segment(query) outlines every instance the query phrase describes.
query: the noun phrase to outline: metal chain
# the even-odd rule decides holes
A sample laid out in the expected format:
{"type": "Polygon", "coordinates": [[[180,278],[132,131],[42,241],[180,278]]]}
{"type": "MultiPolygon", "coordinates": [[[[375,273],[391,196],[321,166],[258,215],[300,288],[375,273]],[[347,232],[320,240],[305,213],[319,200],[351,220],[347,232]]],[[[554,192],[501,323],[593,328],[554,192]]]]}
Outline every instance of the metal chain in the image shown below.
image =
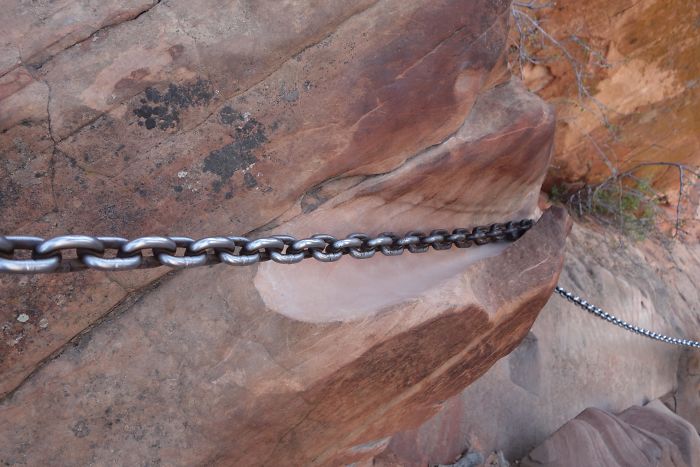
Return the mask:
{"type": "MultiPolygon", "coordinates": [[[[281,264],[294,264],[311,257],[322,262],[334,262],[347,255],[357,259],[367,259],[379,252],[386,256],[399,256],[406,250],[412,253],[423,253],[430,249],[446,250],[452,247],[465,248],[503,241],[516,241],[535,223],[531,219],[481,226],[472,229],[434,230],[427,234],[412,230],[401,237],[389,231],[372,237],[362,233],[353,233],[342,239],[324,234],[317,234],[301,240],[289,235],[276,235],[252,240],[245,237],[230,236],[208,237],[196,240],[187,237],[165,236],[147,236],[130,240],[119,237],[98,237],[82,235],[66,235],[46,239],[30,236],[0,236],[0,273],[27,274],[69,272],[90,269],[106,271],[117,271],[165,266],[182,269],[221,263],[237,266],[245,266],[271,260],[281,264]],[[75,252],[72,257],[65,252],[75,252]],[[19,253],[26,252],[23,259],[19,253]]],[[[657,340],[681,346],[700,348],[700,342],[666,336],[625,322],[591,304],[558,285],[554,291],[566,299],[598,317],[632,332],[657,340]]]]}
{"type": "Polygon", "coordinates": [[[700,342],[692,340],[682,339],[671,337],[642,328],[623,321],[599,308],[587,302],[587,301],[559,286],[556,285],[555,292],[576,305],[600,318],[634,333],[642,335],[652,339],[676,345],[696,348],[700,348],[700,342]]]}
{"type": "Polygon", "coordinates": [[[197,240],[186,237],[162,236],[148,236],[130,240],[119,237],[98,237],[82,235],[67,235],[46,239],[29,236],[0,236],[0,273],[29,274],[67,272],[89,269],[115,271],[167,266],[174,268],[188,268],[220,263],[238,266],[244,266],[270,260],[283,264],[294,264],[311,257],[321,262],[334,262],[347,255],[357,259],[367,259],[379,252],[387,256],[397,256],[407,250],[411,253],[423,253],[430,249],[443,250],[504,241],[515,241],[533,226],[533,220],[526,219],[516,222],[499,223],[468,229],[434,230],[427,234],[413,230],[400,237],[389,231],[372,237],[362,233],[353,233],[342,239],[323,234],[314,235],[310,238],[300,239],[287,235],[279,235],[251,240],[245,237],[228,236],[208,237],[197,240]]]}

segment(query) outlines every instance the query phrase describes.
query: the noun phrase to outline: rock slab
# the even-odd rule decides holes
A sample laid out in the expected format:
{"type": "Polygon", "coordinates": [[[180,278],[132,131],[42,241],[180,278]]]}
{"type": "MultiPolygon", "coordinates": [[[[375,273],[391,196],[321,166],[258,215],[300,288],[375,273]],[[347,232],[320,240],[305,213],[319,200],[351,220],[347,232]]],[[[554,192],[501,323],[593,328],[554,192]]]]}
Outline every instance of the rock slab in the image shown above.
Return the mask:
{"type": "MultiPolygon", "coordinates": [[[[392,457],[402,466],[448,463],[467,450],[485,453],[501,449],[509,460],[520,459],[584,409],[594,407],[613,413],[668,395],[675,412],[696,426],[700,426],[699,403],[700,375],[697,352],[683,353],[681,348],[638,336],[597,318],[557,296],[552,296],[517,349],[494,365],[486,374],[455,397],[445,402],[439,413],[419,428],[394,435],[381,459],[392,457]]],[[[700,291],[696,285],[700,272],[700,244],[673,243],[668,250],[652,243],[632,244],[593,225],[576,223],[567,239],[565,261],[558,283],[622,319],[658,332],[698,340],[700,329],[696,318],[700,312],[700,291]]]]}
{"type": "Polygon", "coordinates": [[[632,466],[645,467],[690,467],[700,464],[700,437],[695,429],[690,423],[673,413],[661,401],[655,400],[643,407],[636,406],[628,409],[616,416],[599,409],[587,409],[565,425],[541,445],[534,449],[520,464],[524,467],[573,467],[594,465],[604,467],[632,466]]]}
{"type": "Polygon", "coordinates": [[[144,235],[309,234],[449,229],[526,218],[540,219],[534,228],[514,244],[327,264],[310,261],[287,267],[268,263],[252,268],[210,267],[185,271],[83,272],[58,276],[0,277],[0,373],[0,460],[9,464],[268,465],[283,456],[292,465],[332,465],[367,460],[385,447],[391,434],[418,425],[520,343],[557,282],[569,220],[560,209],[541,216],[536,201],[551,155],[555,119],[549,107],[510,78],[504,61],[509,11],[507,1],[246,1],[216,2],[103,3],[87,11],[88,4],[57,2],[15,12],[1,23],[11,34],[1,62],[6,69],[0,89],[0,177],[0,220],[3,233],[144,235]],[[23,30],[37,21],[47,30],[29,40],[23,30]],[[60,21],[69,12],[75,24],[60,21]]]}

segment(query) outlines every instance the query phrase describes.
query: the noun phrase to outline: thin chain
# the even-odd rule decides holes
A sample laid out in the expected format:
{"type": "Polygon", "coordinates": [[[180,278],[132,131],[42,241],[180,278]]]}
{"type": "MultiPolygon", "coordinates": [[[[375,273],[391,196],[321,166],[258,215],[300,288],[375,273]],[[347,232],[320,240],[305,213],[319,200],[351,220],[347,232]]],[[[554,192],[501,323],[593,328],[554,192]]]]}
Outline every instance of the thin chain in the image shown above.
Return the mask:
{"type": "Polygon", "coordinates": [[[301,240],[288,235],[277,235],[252,240],[248,238],[231,236],[209,237],[196,240],[187,237],[159,236],[142,237],[131,240],[119,237],[98,237],[82,235],[67,235],[46,239],[28,236],[0,236],[0,273],[29,274],[67,272],[89,269],[112,271],[168,266],[174,268],[188,268],[220,263],[238,266],[244,266],[270,260],[284,264],[293,264],[312,257],[321,262],[334,262],[347,255],[357,259],[367,259],[379,252],[387,256],[400,255],[406,250],[412,253],[423,253],[429,249],[446,250],[452,247],[463,248],[504,241],[515,241],[533,226],[533,220],[527,219],[520,221],[494,224],[470,229],[434,230],[427,234],[413,230],[400,237],[389,231],[373,237],[360,233],[351,234],[341,240],[321,233],[301,240]]]}
{"type": "Polygon", "coordinates": [[[556,285],[555,292],[576,305],[600,318],[634,333],[642,335],[652,339],[676,345],[696,348],[700,348],[700,342],[690,340],[671,337],[642,328],[623,321],[599,308],[587,302],[587,301],[559,286],[556,285]]]}

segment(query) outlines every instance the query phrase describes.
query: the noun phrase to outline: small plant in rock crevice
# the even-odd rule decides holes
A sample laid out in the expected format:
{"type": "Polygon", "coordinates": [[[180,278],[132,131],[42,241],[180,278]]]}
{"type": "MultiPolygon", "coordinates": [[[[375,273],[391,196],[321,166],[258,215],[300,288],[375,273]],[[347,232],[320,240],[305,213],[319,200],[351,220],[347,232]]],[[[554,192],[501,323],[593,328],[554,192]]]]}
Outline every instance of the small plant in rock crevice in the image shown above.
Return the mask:
{"type": "Polygon", "coordinates": [[[700,169],[681,164],[662,162],[642,163],[625,172],[616,173],[597,185],[586,185],[565,197],[563,202],[573,214],[579,217],[589,216],[601,224],[619,231],[632,240],[641,240],[667,232],[666,236],[676,239],[685,233],[686,217],[687,211],[693,212],[697,207],[687,194],[691,189],[700,187],[700,169]],[[679,182],[678,199],[673,207],[667,195],[655,189],[650,179],[637,175],[642,169],[655,166],[665,166],[677,170],[679,182]],[[673,214],[669,215],[669,209],[673,214]]]}
{"type": "Polygon", "coordinates": [[[547,193],[549,199],[552,203],[565,204],[566,202],[566,195],[567,191],[565,186],[560,184],[554,184],[552,185],[547,193]]]}
{"type": "MultiPolygon", "coordinates": [[[[688,215],[693,216],[697,208],[698,200],[688,195],[693,191],[700,192],[700,168],[672,162],[648,162],[639,164],[622,172],[617,159],[605,145],[599,144],[589,132],[582,132],[583,136],[591,145],[598,156],[609,170],[609,177],[597,184],[585,184],[576,189],[559,184],[551,185],[548,194],[551,201],[565,205],[572,214],[580,218],[590,218],[605,226],[620,232],[634,241],[653,236],[663,240],[667,238],[675,239],[684,236],[688,215]],[[676,171],[678,184],[677,200],[672,207],[667,195],[654,188],[653,179],[638,174],[646,169],[663,167],[676,171]]],[[[596,50],[582,38],[576,35],[570,35],[564,39],[555,38],[543,25],[540,10],[545,10],[554,6],[552,1],[532,0],[528,2],[516,1],[511,2],[511,14],[514,33],[511,38],[509,66],[523,77],[525,65],[545,65],[557,60],[565,60],[572,70],[578,96],[576,104],[581,110],[594,114],[613,139],[618,139],[623,129],[609,121],[609,109],[593,95],[589,71],[593,68],[606,69],[614,66],[601,52],[596,50]]]]}

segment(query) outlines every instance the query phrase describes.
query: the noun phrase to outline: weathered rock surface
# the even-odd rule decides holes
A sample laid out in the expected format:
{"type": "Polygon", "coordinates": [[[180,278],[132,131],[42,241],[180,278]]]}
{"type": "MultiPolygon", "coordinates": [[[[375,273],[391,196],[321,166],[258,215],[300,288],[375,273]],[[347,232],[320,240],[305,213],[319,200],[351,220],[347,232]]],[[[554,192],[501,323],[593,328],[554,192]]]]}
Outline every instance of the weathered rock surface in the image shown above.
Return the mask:
{"type": "Polygon", "coordinates": [[[673,392],[669,394],[668,401],[663,400],[673,410],[682,417],[690,422],[696,429],[700,430],[700,355],[696,352],[689,350],[682,354],[678,369],[677,378],[677,384],[673,392]]]}
{"type": "MultiPolygon", "coordinates": [[[[583,64],[584,80],[592,95],[602,106],[607,122],[602,118],[598,105],[589,99],[581,103],[574,71],[560,51],[548,44],[543,54],[553,59],[525,69],[526,82],[542,96],[557,107],[556,153],[547,183],[597,182],[611,174],[604,158],[621,171],[642,162],[671,162],[700,166],[700,156],[694,148],[700,147],[700,118],[697,110],[700,106],[700,39],[697,20],[700,15],[700,4],[692,0],[594,0],[583,2],[572,0],[559,0],[555,7],[539,11],[526,11],[533,17],[541,18],[543,27],[583,64]],[[602,61],[609,66],[596,66],[602,61]]],[[[673,167],[658,167],[639,174],[653,177],[660,188],[670,188],[669,195],[673,200],[678,182],[678,173],[673,167]]]]}
{"type": "MultiPolygon", "coordinates": [[[[516,350],[493,366],[485,375],[457,396],[445,402],[438,415],[418,428],[394,435],[381,459],[393,458],[397,465],[416,466],[432,463],[450,463],[468,448],[483,453],[502,449],[510,460],[520,459],[577,414],[591,406],[615,413],[675,391],[674,404],[679,415],[693,423],[700,421],[697,360],[693,353],[679,365],[680,348],[653,341],[622,330],[592,316],[554,295],[547,303],[528,335],[516,350]],[[677,384],[676,371],[683,375],[677,384]]],[[[696,286],[700,273],[700,244],[672,244],[670,251],[651,244],[620,244],[619,238],[606,234],[593,226],[576,224],[567,241],[565,265],[559,283],[619,317],[658,332],[695,339],[700,338],[700,327],[696,318],[700,313],[700,289],[696,286]]]]}
{"type": "MultiPolygon", "coordinates": [[[[2,231],[49,235],[72,232],[133,236],[145,234],[186,234],[194,237],[226,233],[244,234],[296,213],[310,212],[330,198],[370,176],[401,169],[405,162],[435,145],[441,145],[426,160],[436,161],[449,150],[458,165],[461,156],[472,161],[458,170],[444,170],[449,179],[417,175],[426,190],[408,190],[408,185],[364,199],[378,204],[397,203],[372,221],[354,215],[343,225],[306,225],[304,235],[316,230],[396,229],[497,221],[532,213],[535,192],[548,161],[552,127],[550,110],[508,81],[503,59],[508,13],[507,5],[496,2],[407,2],[389,1],[258,3],[231,1],[212,6],[191,2],[161,2],[136,18],[98,31],[85,40],[52,55],[40,68],[20,63],[8,72],[0,89],[0,177],[0,215],[2,231]],[[482,141],[479,146],[459,144],[464,138],[482,141]],[[471,118],[459,139],[453,136],[471,118]],[[480,94],[478,111],[471,111],[480,94]]],[[[58,277],[2,278],[4,337],[0,344],[1,392],[12,390],[42,361],[101,316],[155,281],[164,271],[123,274],[79,274],[58,277]],[[18,327],[15,318],[20,311],[30,313],[29,324],[18,327]]],[[[61,28],[50,12],[36,16],[48,28],[61,28]]],[[[10,17],[3,27],[13,29],[10,17]]]]}
{"type": "Polygon", "coordinates": [[[534,449],[520,464],[524,467],[544,466],[549,467],[573,467],[594,465],[604,467],[631,466],[647,467],[690,467],[700,464],[700,437],[693,425],[672,412],[661,401],[655,400],[643,407],[636,406],[628,409],[616,416],[599,409],[587,409],[565,425],[541,445],[534,449]]]}
{"type": "Polygon", "coordinates": [[[124,312],[108,319],[40,370],[0,405],[0,452],[8,463],[82,465],[92,462],[133,464],[158,461],[170,465],[267,465],[282,455],[292,465],[335,465],[368,457],[385,445],[383,440],[401,428],[418,424],[438,410],[438,402],[452,396],[484,373],[492,363],[512,350],[528,330],[555,283],[566,229],[562,211],[547,213],[530,233],[489,261],[475,261],[467,255],[443,254],[369,260],[365,266],[350,261],[329,265],[311,263],[298,268],[261,267],[240,269],[217,267],[187,271],[163,281],[156,290],[124,312]],[[302,289],[321,309],[297,308],[290,303],[270,304],[269,294],[301,295],[296,276],[306,276],[323,285],[302,289]],[[335,307],[328,301],[351,283],[355,294],[372,294],[370,286],[380,289],[372,305],[335,307]],[[392,276],[416,282],[409,297],[384,278],[392,276]]]}
{"type": "MultiPolygon", "coordinates": [[[[6,71],[0,79],[0,213],[1,231],[49,236],[67,232],[123,235],[168,234],[206,235],[281,232],[299,235],[459,227],[538,216],[537,196],[550,159],[554,119],[549,107],[508,77],[504,57],[509,9],[506,1],[216,2],[102,3],[87,11],[71,2],[48,4],[36,10],[18,8],[1,21],[9,41],[0,61],[6,71]],[[42,33],[29,36],[37,23],[42,33]]],[[[568,220],[555,209],[514,245],[370,260],[234,269],[221,266],[166,274],[167,270],[0,278],[0,375],[0,456],[7,463],[79,465],[94,463],[193,465],[260,465],[283,456],[293,465],[337,463],[365,459],[382,450],[394,432],[418,425],[519,343],[550,294],[558,276],[568,220]]]]}

